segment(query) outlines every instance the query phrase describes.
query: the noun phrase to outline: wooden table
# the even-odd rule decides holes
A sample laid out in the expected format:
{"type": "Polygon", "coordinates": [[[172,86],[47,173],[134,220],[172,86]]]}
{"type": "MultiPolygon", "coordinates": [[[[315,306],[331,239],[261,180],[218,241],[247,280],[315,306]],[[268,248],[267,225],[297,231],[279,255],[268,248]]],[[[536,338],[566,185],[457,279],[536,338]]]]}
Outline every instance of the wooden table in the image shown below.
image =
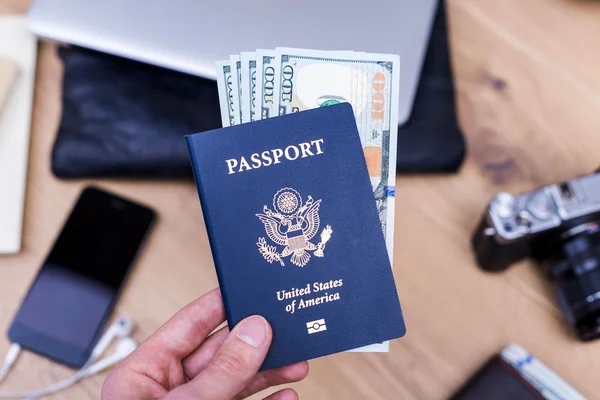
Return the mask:
{"type": "MultiPolygon", "coordinates": [[[[409,335],[392,343],[391,354],[341,354],[311,362],[311,376],[295,387],[303,399],[443,399],[453,392],[492,355],[511,342],[519,343],[535,354],[589,398],[599,398],[600,342],[580,344],[564,326],[551,289],[534,266],[525,262],[500,275],[486,275],[474,265],[469,243],[470,234],[491,195],[501,190],[522,191],[589,172],[600,166],[600,4],[562,0],[449,0],[452,59],[455,71],[461,125],[468,140],[469,156],[460,174],[452,176],[418,176],[397,178],[395,273],[409,335]]],[[[104,181],[96,183],[157,208],[161,218],[115,311],[133,316],[139,325],[134,337],[142,340],[181,307],[217,285],[196,191],[193,183],[124,182],[104,181]]],[[[60,117],[61,67],[53,45],[42,42],[40,46],[27,193],[23,251],[18,256],[0,257],[0,327],[6,328],[81,189],[90,182],[57,180],[50,172],[50,152],[60,117]]],[[[24,354],[1,389],[8,390],[48,386],[72,372],[30,353],[24,354]]],[[[105,374],[88,379],[57,397],[63,399],[97,399],[105,374]]],[[[0,13],[25,13],[30,0],[1,0],[0,13]]],[[[0,338],[0,354],[4,355],[10,345],[4,337],[0,338]]]]}

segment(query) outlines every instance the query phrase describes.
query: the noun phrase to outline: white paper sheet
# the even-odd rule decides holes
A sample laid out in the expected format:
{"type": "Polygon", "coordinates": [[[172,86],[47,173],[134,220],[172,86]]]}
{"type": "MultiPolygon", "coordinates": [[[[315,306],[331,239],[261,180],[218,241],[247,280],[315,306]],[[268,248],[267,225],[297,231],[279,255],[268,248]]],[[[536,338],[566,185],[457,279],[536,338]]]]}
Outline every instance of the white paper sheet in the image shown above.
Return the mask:
{"type": "Polygon", "coordinates": [[[17,62],[17,74],[4,105],[0,113],[0,254],[18,253],[21,249],[24,206],[29,147],[32,108],[37,50],[37,38],[29,31],[26,16],[0,16],[0,58],[5,58],[17,62]]]}

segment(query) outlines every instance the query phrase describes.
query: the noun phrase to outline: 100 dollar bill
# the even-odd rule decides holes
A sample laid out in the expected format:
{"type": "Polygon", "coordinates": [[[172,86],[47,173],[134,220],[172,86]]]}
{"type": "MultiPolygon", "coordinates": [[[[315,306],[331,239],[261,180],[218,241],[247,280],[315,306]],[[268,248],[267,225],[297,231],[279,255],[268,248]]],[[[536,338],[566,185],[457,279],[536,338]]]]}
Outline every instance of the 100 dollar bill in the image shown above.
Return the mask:
{"type": "Polygon", "coordinates": [[[232,92],[234,116],[234,124],[237,125],[242,122],[242,104],[241,100],[243,95],[242,92],[241,75],[242,77],[241,66],[241,60],[240,55],[230,55],[230,62],[232,78],[232,92]]]}
{"type": "Polygon", "coordinates": [[[274,100],[276,89],[275,83],[276,67],[275,59],[276,57],[276,51],[272,50],[265,50],[259,49],[256,53],[256,66],[257,76],[256,83],[257,103],[256,118],[257,120],[270,118],[274,116],[274,100]]]}
{"type": "Polygon", "coordinates": [[[240,54],[241,64],[241,97],[242,123],[248,122],[252,122],[256,120],[255,114],[256,110],[256,52],[243,52],[240,54]]]}
{"type": "Polygon", "coordinates": [[[235,125],[234,107],[233,98],[232,77],[230,61],[226,60],[227,61],[220,61],[216,63],[217,71],[217,76],[216,78],[219,97],[221,116],[223,127],[231,126],[235,125]]]}
{"type": "Polygon", "coordinates": [[[328,52],[280,48],[277,52],[276,85],[278,89],[275,94],[274,106],[279,115],[345,102],[352,104],[382,225],[388,244],[388,250],[392,255],[393,235],[393,200],[395,193],[395,179],[399,92],[399,72],[400,64],[399,55],[367,54],[344,52],[328,52]]]}

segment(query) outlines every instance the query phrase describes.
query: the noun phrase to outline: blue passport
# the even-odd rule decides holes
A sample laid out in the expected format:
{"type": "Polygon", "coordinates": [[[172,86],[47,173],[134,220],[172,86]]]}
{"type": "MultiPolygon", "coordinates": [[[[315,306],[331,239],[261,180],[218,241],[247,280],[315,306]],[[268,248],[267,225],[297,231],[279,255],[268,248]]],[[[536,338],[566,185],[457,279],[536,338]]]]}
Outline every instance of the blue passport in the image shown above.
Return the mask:
{"type": "Polygon", "coordinates": [[[405,326],[356,124],[351,106],[346,103],[186,136],[212,252],[229,325],[233,328],[241,319],[256,314],[264,316],[271,324],[273,331],[272,345],[261,369],[268,369],[397,338],[405,335],[405,326]]]}

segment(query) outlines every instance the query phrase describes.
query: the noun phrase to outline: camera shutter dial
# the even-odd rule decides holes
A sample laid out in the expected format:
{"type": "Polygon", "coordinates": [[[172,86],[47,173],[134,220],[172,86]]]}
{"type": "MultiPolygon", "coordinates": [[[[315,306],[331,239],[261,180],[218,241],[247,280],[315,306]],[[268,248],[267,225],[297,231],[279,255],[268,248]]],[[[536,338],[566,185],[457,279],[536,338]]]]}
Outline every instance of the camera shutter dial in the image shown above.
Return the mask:
{"type": "Polygon", "coordinates": [[[527,208],[532,215],[538,219],[545,220],[551,217],[554,213],[553,202],[550,196],[546,192],[542,191],[537,191],[530,199],[527,205],[527,208]]]}
{"type": "Polygon", "coordinates": [[[513,210],[515,202],[514,196],[508,193],[504,192],[500,192],[495,196],[491,202],[490,206],[494,214],[503,219],[511,217],[513,214],[513,210]]]}

